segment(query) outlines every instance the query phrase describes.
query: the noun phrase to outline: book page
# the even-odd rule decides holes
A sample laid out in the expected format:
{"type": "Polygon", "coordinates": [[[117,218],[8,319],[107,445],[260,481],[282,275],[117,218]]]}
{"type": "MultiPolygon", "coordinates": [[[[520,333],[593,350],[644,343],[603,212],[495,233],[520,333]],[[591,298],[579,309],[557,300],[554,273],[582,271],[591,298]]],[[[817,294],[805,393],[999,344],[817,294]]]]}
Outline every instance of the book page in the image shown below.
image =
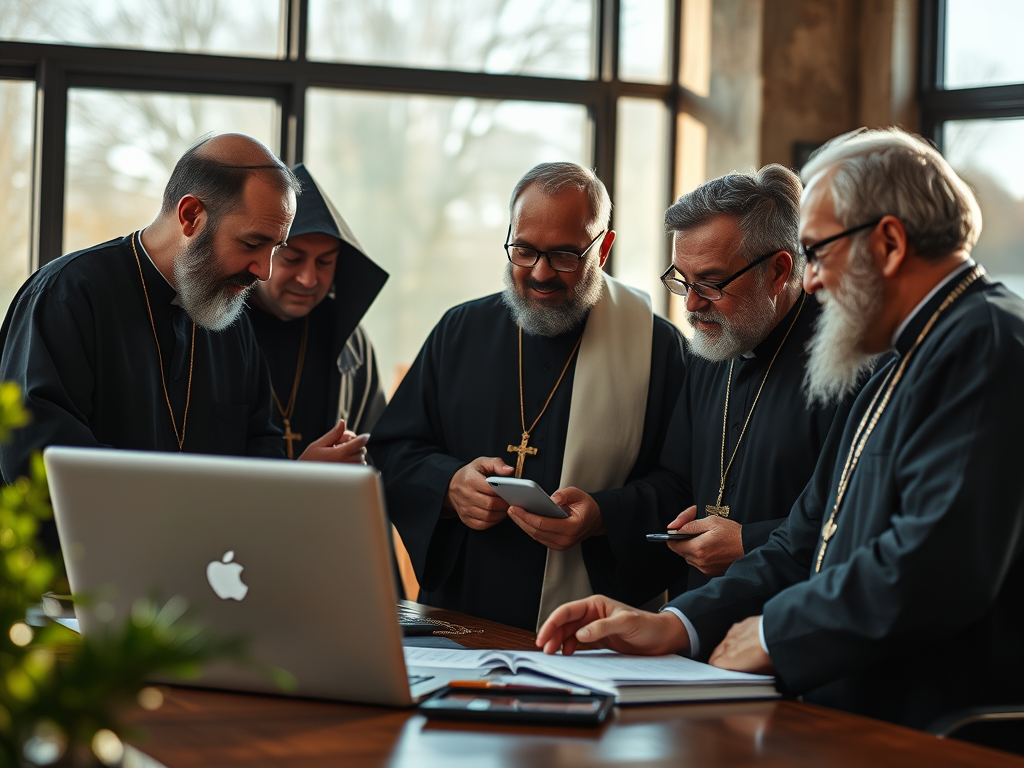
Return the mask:
{"type": "Polygon", "coordinates": [[[760,684],[773,682],[773,677],[725,670],[679,656],[630,656],[608,651],[597,651],[589,653],[568,656],[558,655],[546,655],[540,652],[516,652],[515,657],[517,665],[568,679],[586,678],[590,680],[608,682],[618,685],[634,683],[675,685],[698,684],[760,684]]]}
{"type": "Polygon", "coordinates": [[[405,659],[407,666],[429,667],[438,667],[454,669],[467,669],[483,671],[501,667],[507,667],[511,669],[513,652],[507,652],[491,650],[446,649],[414,647],[404,647],[405,659]]]}

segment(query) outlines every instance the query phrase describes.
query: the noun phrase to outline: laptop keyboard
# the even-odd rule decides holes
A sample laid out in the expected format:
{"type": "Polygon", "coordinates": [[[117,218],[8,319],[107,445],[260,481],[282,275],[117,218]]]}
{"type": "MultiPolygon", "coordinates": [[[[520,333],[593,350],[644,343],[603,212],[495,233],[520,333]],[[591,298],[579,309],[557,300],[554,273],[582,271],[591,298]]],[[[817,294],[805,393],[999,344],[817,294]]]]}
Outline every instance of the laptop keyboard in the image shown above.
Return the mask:
{"type": "Polygon", "coordinates": [[[436,630],[440,628],[438,624],[432,621],[419,616],[416,612],[403,606],[399,605],[397,609],[399,624],[404,635],[408,636],[421,635],[431,635],[436,630]]]}

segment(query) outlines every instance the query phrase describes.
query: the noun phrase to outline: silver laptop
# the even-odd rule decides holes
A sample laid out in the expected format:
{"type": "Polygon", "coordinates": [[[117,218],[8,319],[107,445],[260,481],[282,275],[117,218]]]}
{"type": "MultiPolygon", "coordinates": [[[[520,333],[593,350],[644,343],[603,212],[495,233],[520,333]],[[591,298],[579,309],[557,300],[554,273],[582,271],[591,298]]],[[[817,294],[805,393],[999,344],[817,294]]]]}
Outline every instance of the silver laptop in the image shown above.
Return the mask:
{"type": "MultiPolygon", "coordinates": [[[[72,592],[91,596],[89,604],[75,606],[82,633],[97,633],[105,619],[123,622],[138,598],[184,596],[199,621],[222,634],[247,637],[249,653],[255,660],[284,669],[296,679],[295,695],[392,705],[410,705],[466,672],[405,667],[379,473],[371,467],[147,452],[52,447],[44,453],[57,526],[72,592]]],[[[255,669],[224,662],[209,666],[201,677],[186,684],[252,692],[282,693],[269,678],[255,669]]]]}

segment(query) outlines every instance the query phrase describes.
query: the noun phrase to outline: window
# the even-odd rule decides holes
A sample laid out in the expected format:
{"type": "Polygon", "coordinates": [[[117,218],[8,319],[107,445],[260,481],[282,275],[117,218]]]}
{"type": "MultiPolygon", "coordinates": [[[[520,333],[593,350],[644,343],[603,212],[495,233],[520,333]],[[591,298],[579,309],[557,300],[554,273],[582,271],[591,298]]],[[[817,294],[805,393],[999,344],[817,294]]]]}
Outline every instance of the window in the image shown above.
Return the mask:
{"type": "Polygon", "coordinates": [[[922,4],[921,116],[923,133],[936,142],[951,164],[974,189],[983,213],[983,230],[973,255],[996,278],[1024,296],[1024,49],[1020,46],[1017,33],[1024,25],[1024,4],[1010,0],[948,0],[922,4]]]}
{"type": "Polygon", "coordinates": [[[678,185],[679,31],[683,0],[209,0],[197,4],[149,0],[110,0],[90,5],[71,0],[0,1],[0,98],[6,111],[17,100],[16,119],[5,116],[0,145],[18,152],[0,155],[0,177],[9,221],[20,221],[19,247],[5,249],[1,311],[32,266],[136,229],[152,221],[171,166],[185,148],[207,132],[241,131],[261,139],[291,165],[302,160],[324,185],[353,229],[392,278],[366,318],[390,380],[394,367],[410,362],[426,333],[451,305],[500,289],[508,198],[515,181],[536,162],[565,158],[595,168],[612,195],[618,243],[612,252],[610,272],[651,292],[656,311],[666,311],[667,297],[655,279],[671,255],[660,219],[678,185]]]}
{"type": "Polygon", "coordinates": [[[30,220],[32,189],[32,165],[34,86],[30,81],[0,81],[0,124],[4,125],[0,133],[0,212],[5,223],[5,243],[0,255],[0,308],[6,309],[23,281],[28,277],[30,264],[30,220]]]}

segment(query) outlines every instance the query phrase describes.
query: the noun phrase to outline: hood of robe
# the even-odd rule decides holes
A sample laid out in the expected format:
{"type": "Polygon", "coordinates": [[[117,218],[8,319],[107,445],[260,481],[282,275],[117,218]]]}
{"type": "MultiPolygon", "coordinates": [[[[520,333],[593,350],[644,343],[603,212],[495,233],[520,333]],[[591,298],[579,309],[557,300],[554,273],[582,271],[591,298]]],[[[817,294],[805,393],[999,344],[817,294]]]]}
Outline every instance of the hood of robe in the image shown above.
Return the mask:
{"type": "Polygon", "coordinates": [[[337,337],[342,346],[355,329],[383,287],[390,275],[369,257],[351,229],[306,168],[301,162],[292,169],[302,184],[302,193],[297,198],[296,213],[288,237],[307,234],[320,233],[338,238],[342,243],[337,261],[333,286],[325,301],[334,301],[338,320],[337,337]]]}

